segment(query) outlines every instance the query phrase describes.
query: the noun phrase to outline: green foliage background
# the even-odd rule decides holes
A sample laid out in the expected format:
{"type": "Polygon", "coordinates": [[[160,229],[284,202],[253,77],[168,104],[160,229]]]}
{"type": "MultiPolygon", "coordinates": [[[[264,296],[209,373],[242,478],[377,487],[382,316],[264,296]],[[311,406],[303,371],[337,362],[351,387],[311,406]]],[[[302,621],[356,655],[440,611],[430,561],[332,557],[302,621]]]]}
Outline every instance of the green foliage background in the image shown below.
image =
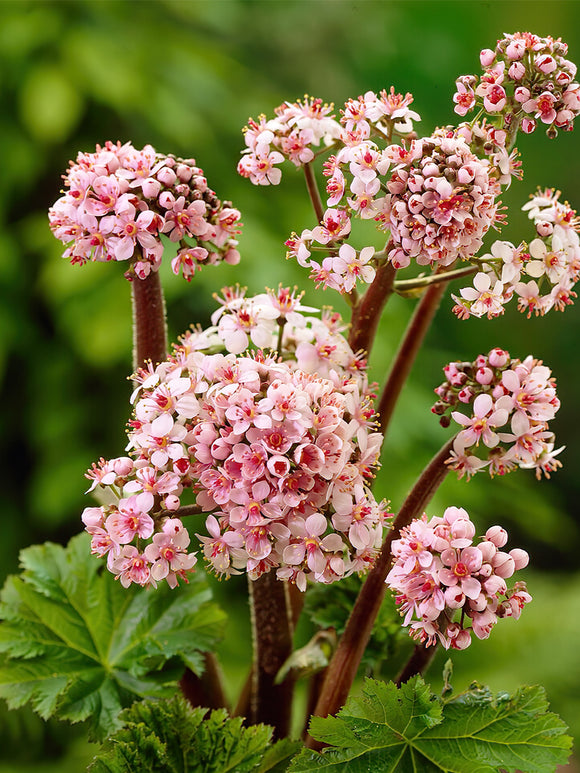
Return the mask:
{"type": "MultiPolygon", "coordinates": [[[[559,0],[469,0],[262,0],[82,0],[56,1],[5,0],[0,3],[0,338],[2,472],[0,574],[14,572],[19,548],[48,539],[62,542],[79,530],[79,513],[85,505],[83,473],[94,459],[119,455],[123,449],[131,360],[129,289],[119,266],[90,264],[82,269],[69,266],[48,229],[46,211],[59,194],[60,178],[70,158],[108,139],[152,144],[161,151],[196,157],[221,199],[231,199],[244,216],[240,267],[207,268],[189,285],[167,273],[165,282],[172,337],[198,321],[206,324],[214,304],[211,293],[237,280],[256,291],[282,282],[302,285],[310,302],[321,304],[300,268],[284,259],[283,242],[290,232],[314,225],[301,177],[288,168],[279,188],[255,188],[235,172],[246,119],[308,93],[340,105],[350,96],[391,86],[414,93],[422,133],[455,119],[451,100],[457,75],[478,71],[478,50],[492,46],[502,33],[525,29],[567,40],[571,59],[580,63],[580,2],[559,0]]],[[[456,321],[445,300],[403,398],[389,437],[378,490],[397,508],[418,472],[447,437],[429,410],[443,364],[501,346],[522,357],[531,352],[549,364],[558,378],[562,408],[554,424],[565,468],[541,486],[525,472],[498,480],[446,481],[429,512],[453,504],[467,507],[482,529],[499,521],[509,529],[513,544],[529,549],[535,569],[529,584],[536,601],[517,624],[504,623],[488,641],[454,657],[456,677],[462,687],[475,677],[497,689],[513,689],[519,682],[545,683],[553,706],[580,736],[579,703],[580,667],[575,648],[580,629],[577,503],[580,459],[577,344],[580,309],[529,322],[510,309],[500,321],[456,321]]],[[[519,207],[537,185],[558,187],[572,204],[580,205],[578,130],[550,142],[540,131],[520,142],[526,177],[504,196],[512,210],[503,237],[516,241],[531,235],[519,207]]],[[[40,726],[28,715],[10,716],[0,711],[0,771],[25,770],[26,761],[56,757],[69,748],[70,731],[40,726]]],[[[411,311],[411,302],[396,299],[387,307],[374,357],[373,376],[380,381],[411,311]]],[[[223,653],[233,664],[242,656],[229,639],[223,653]]],[[[338,295],[327,293],[322,300],[344,311],[338,295]]],[[[234,621],[247,626],[243,602],[234,621]]],[[[241,592],[241,584],[230,583],[221,594],[241,592]]]]}

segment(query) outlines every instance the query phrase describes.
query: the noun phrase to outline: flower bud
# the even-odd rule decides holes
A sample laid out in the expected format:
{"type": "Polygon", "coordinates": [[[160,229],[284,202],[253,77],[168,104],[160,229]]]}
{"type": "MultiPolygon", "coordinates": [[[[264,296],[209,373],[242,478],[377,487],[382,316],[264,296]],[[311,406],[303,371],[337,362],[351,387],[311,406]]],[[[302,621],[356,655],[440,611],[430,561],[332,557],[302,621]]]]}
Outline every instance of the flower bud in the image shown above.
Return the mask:
{"type": "Polygon", "coordinates": [[[528,565],[529,561],[529,555],[524,549],[515,548],[510,550],[509,554],[514,561],[515,565],[515,570],[523,569],[528,565]]]}
{"type": "Polygon", "coordinates": [[[506,544],[508,539],[508,535],[506,530],[499,526],[492,526],[487,530],[485,535],[487,540],[493,543],[497,548],[501,548],[506,544]]]}
{"type": "Polygon", "coordinates": [[[490,66],[494,61],[496,56],[495,52],[490,49],[483,49],[480,53],[480,60],[482,67],[486,68],[490,66]]]}

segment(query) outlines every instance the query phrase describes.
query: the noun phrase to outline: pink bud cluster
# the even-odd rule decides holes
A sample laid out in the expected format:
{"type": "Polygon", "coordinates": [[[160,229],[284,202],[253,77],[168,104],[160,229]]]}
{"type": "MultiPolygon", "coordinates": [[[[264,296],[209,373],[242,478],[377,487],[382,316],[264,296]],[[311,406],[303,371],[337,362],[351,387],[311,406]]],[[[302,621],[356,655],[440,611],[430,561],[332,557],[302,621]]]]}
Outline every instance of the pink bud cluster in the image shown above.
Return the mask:
{"type": "Polygon", "coordinates": [[[508,552],[501,550],[507,543],[508,533],[500,526],[491,527],[479,543],[474,545],[475,527],[464,508],[448,507],[442,517],[435,516],[428,520],[426,514],[401,530],[401,538],[393,542],[392,551],[394,563],[386,579],[387,585],[395,591],[395,597],[406,626],[410,626],[410,636],[428,646],[435,645],[439,641],[445,649],[464,649],[470,645],[472,633],[479,639],[486,639],[499,618],[510,617],[519,618],[524,605],[532,600],[523,581],[508,589],[506,582],[516,571],[527,566],[529,559],[525,550],[513,549],[508,552]]]}
{"type": "MultiPolygon", "coordinates": [[[[171,584],[193,567],[194,559],[186,553],[186,532],[172,533],[181,513],[189,507],[182,494],[194,491],[197,507],[207,514],[207,535],[199,535],[209,565],[218,575],[246,570],[252,578],[271,570],[305,590],[307,578],[327,583],[370,567],[381,545],[386,506],[375,502],[368,485],[377,461],[383,436],[374,431],[374,413],[362,362],[351,354],[341,367],[338,356],[333,365],[318,353],[310,338],[323,335],[300,312],[299,298],[285,288],[246,300],[240,288],[227,288],[213,329],[188,333],[167,361],[138,373],[128,447],[131,456],[97,463],[87,475],[95,487],[106,488],[115,504],[86,509],[82,519],[93,537],[92,552],[107,557],[108,567],[125,583],[149,584],[166,576],[171,584]],[[271,345],[283,341],[280,358],[259,349],[239,351],[240,339],[224,320],[238,318],[243,308],[246,320],[261,318],[263,323],[245,327],[247,347],[255,336],[271,345]],[[312,366],[324,359],[329,378],[300,369],[300,361],[312,366]],[[175,553],[174,563],[156,564],[167,547],[175,553]],[[269,329],[273,308],[281,336],[269,329]],[[238,353],[209,353],[226,347],[226,343],[238,353]],[[167,544],[166,529],[170,529],[171,544],[167,544]]],[[[325,322],[326,341],[338,341],[338,318],[325,322]]],[[[346,341],[341,352],[348,353],[346,341]]]]}
{"type": "Polygon", "coordinates": [[[311,277],[318,283],[345,293],[354,289],[357,279],[369,284],[373,281],[379,260],[389,260],[395,268],[405,268],[414,260],[420,265],[449,265],[459,258],[470,258],[477,252],[489,227],[501,219],[496,198],[500,191],[500,184],[510,180],[514,172],[504,147],[498,144],[506,137],[496,137],[497,147],[492,162],[506,165],[505,175],[487,159],[481,159],[473,154],[464,136],[456,132],[439,131],[431,137],[411,141],[409,146],[391,145],[381,151],[371,139],[360,139],[357,133],[349,136],[350,142],[326,163],[328,207],[318,227],[293,235],[286,243],[289,257],[295,257],[300,264],[311,269],[311,277]],[[352,216],[375,220],[381,230],[390,230],[390,241],[386,253],[375,254],[373,246],[357,251],[346,242],[350,237],[352,216]],[[331,253],[320,262],[311,256],[316,249],[331,253]]]}
{"type": "Polygon", "coordinates": [[[530,356],[521,361],[510,357],[509,352],[495,348],[486,355],[479,355],[474,362],[452,362],[443,369],[447,380],[434,390],[439,398],[431,410],[441,417],[440,421],[443,426],[449,426],[451,419],[462,427],[454,441],[451,455],[447,462],[450,468],[457,471],[459,477],[470,477],[487,466],[490,475],[503,475],[518,467],[535,469],[538,479],[544,473],[547,477],[562,464],[554,457],[563,449],[554,451],[554,434],[548,429],[548,422],[553,419],[561,404],[556,394],[556,384],[549,368],[530,356]]]}
{"type": "Polygon", "coordinates": [[[567,59],[567,45],[560,40],[549,37],[543,38],[527,32],[505,35],[497,44],[494,50],[486,49],[481,52],[480,59],[484,71],[481,76],[465,75],[456,80],[457,90],[453,98],[456,113],[463,116],[475,108],[483,108],[488,114],[503,116],[503,128],[510,129],[519,125],[525,133],[533,133],[539,121],[546,126],[548,136],[555,137],[558,129],[571,130],[576,116],[580,111],[580,85],[574,81],[577,66],[567,59]]]}
{"type": "Polygon", "coordinates": [[[448,266],[458,258],[468,259],[478,251],[487,230],[499,220],[497,197],[500,189],[495,170],[487,159],[481,159],[473,154],[464,138],[453,132],[440,131],[430,137],[411,142],[409,147],[395,146],[387,150],[395,163],[386,186],[389,192],[383,199],[380,213],[375,218],[383,229],[390,230],[392,246],[388,252],[388,258],[395,268],[405,268],[414,259],[418,265],[448,266]]]}
{"type": "Polygon", "coordinates": [[[515,296],[518,300],[518,309],[529,317],[533,314],[542,315],[553,309],[561,311],[573,303],[576,294],[573,289],[580,275],[580,245],[578,233],[580,224],[574,212],[567,203],[563,204],[558,201],[560,193],[548,189],[539,191],[523,208],[534,221],[537,235],[528,245],[522,242],[518,247],[507,241],[496,241],[491,247],[491,252],[482,256],[479,260],[482,270],[474,276],[473,286],[461,289],[458,295],[451,295],[456,302],[453,311],[461,319],[466,319],[470,316],[494,318],[504,313],[504,306],[515,296]]]}
{"type": "Polygon", "coordinates": [[[157,153],[149,144],[139,151],[128,142],[124,144],[107,142],[104,147],[97,145],[95,153],[80,153],[64,176],[65,192],[49,211],[50,226],[55,236],[67,246],[63,256],[80,265],[88,261],[129,261],[126,278],[145,278],[150,272],[159,270],[164,249],[162,234],[178,246],[177,255],[172,261],[172,270],[189,281],[199,267],[223,261],[234,264],[240,260],[235,235],[239,233],[240,213],[227,202],[222,203],[209,187],[201,169],[195,165],[195,159],[182,159],[157,153]]]}

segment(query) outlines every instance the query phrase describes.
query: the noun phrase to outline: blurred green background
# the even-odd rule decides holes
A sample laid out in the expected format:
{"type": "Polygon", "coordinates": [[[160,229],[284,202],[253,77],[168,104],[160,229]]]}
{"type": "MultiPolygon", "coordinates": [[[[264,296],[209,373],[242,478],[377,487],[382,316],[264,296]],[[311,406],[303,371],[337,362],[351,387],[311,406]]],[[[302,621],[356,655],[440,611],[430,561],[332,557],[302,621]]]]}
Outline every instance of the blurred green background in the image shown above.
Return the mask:
{"type": "MultiPolygon", "coordinates": [[[[569,42],[569,58],[580,63],[580,3],[575,1],[323,0],[193,0],[32,2],[5,0],[0,3],[0,342],[3,530],[0,545],[0,575],[16,571],[19,548],[48,539],[63,542],[79,530],[79,513],[86,504],[84,470],[99,457],[118,456],[123,450],[131,358],[129,287],[119,266],[95,264],[74,268],[59,257],[63,249],[49,233],[46,211],[58,196],[68,160],[108,139],[152,144],[162,152],[195,157],[215,191],[243,211],[242,264],[205,269],[190,285],[164,271],[172,338],[194,322],[207,323],[214,304],[211,293],[236,280],[255,291],[281,283],[301,285],[312,305],[330,304],[345,311],[336,293],[318,294],[307,285],[306,271],[284,258],[283,242],[291,232],[315,225],[300,175],[288,167],[278,188],[257,188],[235,174],[243,139],[240,131],[247,119],[308,93],[340,105],[349,97],[391,86],[414,94],[420,134],[456,120],[451,101],[456,76],[478,71],[480,49],[493,46],[502,33],[526,29],[569,42]]],[[[466,507],[482,529],[499,521],[510,531],[511,544],[527,548],[533,558],[528,587],[536,599],[518,624],[507,620],[490,639],[454,656],[457,688],[475,679],[508,690],[520,683],[545,683],[552,704],[580,738],[580,665],[576,644],[580,631],[580,595],[578,505],[580,458],[577,343],[580,320],[579,307],[529,322],[510,307],[503,320],[458,322],[445,299],[406,389],[389,435],[378,490],[397,508],[419,471],[448,436],[429,411],[445,363],[501,346],[520,358],[530,353],[545,360],[557,377],[562,406],[554,425],[559,444],[566,444],[563,469],[542,484],[524,472],[492,481],[482,475],[468,484],[447,479],[428,511],[434,513],[450,504],[466,507]]],[[[519,208],[538,185],[558,187],[572,204],[580,204],[578,133],[565,133],[552,142],[540,131],[520,141],[526,175],[504,195],[511,214],[501,237],[516,241],[533,236],[519,208]]],[[[90,756],[79,734],[53,724],[45,726],[27,712],[9,713],[0,708],[0,771],[81,770],[90,756]]],[[[413,305],[396,297],[386,309],[373,358],[372,376],[381,381],[413,305]]],[[[223,646],[234,680],[241,678],[244,652],[233,646],[234,636],[223,646]]],[[[246,610],[241,599],[233,624],[246,630],[246,610]]],[[[433,682],[441,670],[436,660],[433,682]]]]}

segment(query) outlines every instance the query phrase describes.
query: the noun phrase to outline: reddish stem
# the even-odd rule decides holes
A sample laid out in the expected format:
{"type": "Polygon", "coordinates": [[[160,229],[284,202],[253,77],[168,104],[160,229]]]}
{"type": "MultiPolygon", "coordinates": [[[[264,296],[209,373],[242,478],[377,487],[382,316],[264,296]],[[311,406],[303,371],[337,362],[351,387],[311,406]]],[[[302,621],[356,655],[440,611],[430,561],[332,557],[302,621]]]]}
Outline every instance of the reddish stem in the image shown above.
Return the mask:
{"type": "Polygon", "coordinates": [[[375,336],[382,311],[393,290],[393,286],[396,270],[389,262],[378,267],[375,278],[364,295],[353,309],[349,343],[354,353],[363,350],[369,354],[375,336]]]}
{"type": "Polygon", "coordinates": [[[437,310],[448,281],[432,284],[425,292],[415,309],[400,346],[383,389],[378,405],[377,411],[380,418],[380,431],[385,434],[394,410],[395,405],[411,370],[423,341],[437,310]]]}
{"type": "Polygon", "coordinates": [[[315,214],[318,223],[320,223],[324,216],[324,208],[316,180],[311,163],[305,163],[303,167],[306,181],[307,188],[309,195],[315,214]]]}
{"type": "Polygon", "coordinates": [[[167,358],[167,340],[164,297],[158,272],[152,272],[144,279],[135,278],[131,283],[132,291],[134,356],[133,366],[135,370],[144,366],[147,361],[152,361],[155,366],[167,358]]]}
{"type": "MultiPolygon", "coordinates": [[[[356,675],[363,654],[371,634],[372,628],[386,591],[385,580],[391,565],[391,549],[393,541],[399,537],[400,531],[422,512],[447,474],[448,469],[445,462],[449,457],[454,438],[451,438],[431,460],[407,497],[394,522],[393,527],[385,539],[381,550],[361,589],[335,653],[327,671],[326,678],[314,713],[318,716],[325,716],[336,713],[344,704],[356,675]]],[[[310,748],[321,748],[322,744],[309,737],[306,744],[310,748]]]]}
{"type": "Polygon", "coordinates": [[[395,684],[399,687],[413,676],[424,673],[432,661],[437,650],[437,645],[433,645],[428,647],[423,644],[416,645],[410,658],[401,671],[395,680],[395,684]]]}
{"type": "Polygon", "coordinates": [[[288,678],[279,684],[275,684],[276,675],[292,651],[293,625],[287,584],[277,579],[275,572],[271,571],[260,576],[257,580],[249,580],[250,598],[255,662],[252,672],[253,679],[250,712],[251,724],[265,723],[274,727],[274,738],[286,737],[289,733],[290,727],[293,687],[293,680],[288,678]]]}
{"type": "Polygon", "coordinates": [[[217,659],[213,653],[207,652],[203,654],[205,667],[202,675],[198,676],[187,668],[179,684],[181,691],[192,707],[200,706],[212,709],[223,708],[230,709],[223,687],[221,671],[217,659]]]}

